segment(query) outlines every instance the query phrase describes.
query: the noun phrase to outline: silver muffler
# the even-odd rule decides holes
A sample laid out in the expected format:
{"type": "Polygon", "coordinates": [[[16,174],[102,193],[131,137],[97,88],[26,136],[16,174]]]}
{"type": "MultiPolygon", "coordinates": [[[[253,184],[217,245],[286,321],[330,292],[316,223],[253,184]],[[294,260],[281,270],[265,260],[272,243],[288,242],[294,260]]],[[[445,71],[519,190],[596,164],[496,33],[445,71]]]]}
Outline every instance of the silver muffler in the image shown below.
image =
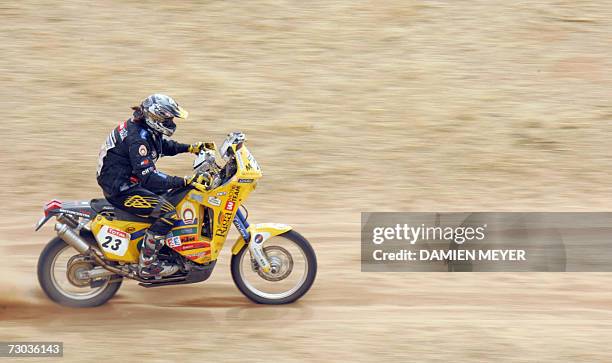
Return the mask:
{"type": "MultiPolygon", "coordinates": [[[[134,279],[140,282],[147,283],[151,281],[140,278],[139,276],[129,272],[107,264],[103,259],[103,258],[96,253],[97,249],[90,246],[86,241],[81,238],[77,232],[66,224],[59,222],[55,224],[55,230],[60,238],[79,252],[86,255],[90,256],[101,268],[96,267],[88,271],[83,271],[79,277],[81,279],[98,279],[114,275],[118,275],[134,279]]],[[[173,265],[169,266],[166,266],[160,277],[172,275],[180,269],[178,265],[173,265]]],[[[176,278],[180,280],[184,278],[176,278]]]]}
{"type": "Polygon", "coordinates": [[[90,245],[83,240],[76,232],[67,225],[63,223],[55,223],[55,230],[60,238],[73,247],[79,252],[84,254],[90,249],[90,245]]]}

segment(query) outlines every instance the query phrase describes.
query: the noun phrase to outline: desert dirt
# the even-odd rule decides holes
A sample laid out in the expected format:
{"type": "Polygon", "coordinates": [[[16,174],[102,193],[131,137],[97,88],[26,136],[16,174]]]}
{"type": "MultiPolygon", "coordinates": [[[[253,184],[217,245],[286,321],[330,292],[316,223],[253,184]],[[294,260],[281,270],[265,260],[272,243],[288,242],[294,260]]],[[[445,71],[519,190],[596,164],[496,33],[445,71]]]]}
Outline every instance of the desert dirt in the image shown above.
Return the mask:
{"type": "MultiPolygon", "coordinates": [[[[77,2],[20,2],[0,4],[0,99],[4,140],[0,145],[2,205],[0,224],[0,341],[64,341],[65,361],[116,359],[131,361],[484,361],[612,361],[612,274],[600,273],[360,273],[359,221],[361,211],[606,211],[612,201],[610,142],[612,110],[610,91],[612,84],[612,3],[604,1],[273,1],[250,2],[146,2],[127,1],[77,2]],[[296,304],[277,307],[252,305],[233,285],[228,269],[229,251],[224,252],[210,281],[198,285],[144,289],[126,281],[116,297],[103,307],[83,310],[63,308],[49,301],[37,285],[35,270],[38,254],[54,233],[49,227],[35,234],[32,227],[41,214],[41,206],[49,199],[79,200],[100,196],[94,176],[99,146],[112,128],[129,116],[129,108],[154,91],[170,94],[191,113],[190,119],[180,125],[175,137],[178,141],[221,140],[230,130],[244,131],[265,175],[248,203],[252,222],[290,223],[313,243],[319,257],[319,273],[313,289],[296,304]]],[[[178,175],[190,175],[191,157],[179,156],[161,161],[160,169],[178,175]]]]}

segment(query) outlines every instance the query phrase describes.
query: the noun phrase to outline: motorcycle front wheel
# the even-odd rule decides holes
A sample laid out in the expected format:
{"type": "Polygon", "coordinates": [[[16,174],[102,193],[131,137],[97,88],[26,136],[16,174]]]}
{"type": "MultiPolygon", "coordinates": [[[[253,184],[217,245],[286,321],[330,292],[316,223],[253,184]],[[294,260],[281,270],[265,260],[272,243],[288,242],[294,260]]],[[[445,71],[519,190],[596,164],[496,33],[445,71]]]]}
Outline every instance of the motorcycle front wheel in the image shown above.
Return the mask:
{"type": "Polygon", "coordinates": [[[309,242],[294,229],[266,240],[263,244],[263,249],[271,265],[271,271],[266,273],[260,270],[252,256],[247,245],[240,252],[232,256],[231,263],[231,271],[234,282],[240,291],[248,298],[256,303],[277,305],[291,303],[302,297],[311,287],[314,282],[317,271],[317,264],[315,252],[309,242]]]}

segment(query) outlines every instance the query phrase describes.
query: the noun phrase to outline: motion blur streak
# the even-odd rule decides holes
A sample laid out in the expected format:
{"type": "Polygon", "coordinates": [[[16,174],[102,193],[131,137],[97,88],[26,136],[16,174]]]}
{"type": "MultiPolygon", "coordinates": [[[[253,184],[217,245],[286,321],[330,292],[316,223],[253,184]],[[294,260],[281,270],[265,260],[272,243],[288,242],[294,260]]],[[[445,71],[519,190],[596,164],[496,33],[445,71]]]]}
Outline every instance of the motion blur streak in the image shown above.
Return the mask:
{"type": "MultiPolygon", "coordinates": [[[[611,276],[604,274],[365,274],[359,272],[359,211],[383,211],[569,211],[609,210],[612,200],[610,141],[612,128],[611,65],[612,1],[315,1],[297,2],[272,0],[257,2],[33,2],[4,3],[0,7],[0,101],[4,141],[0,143],[2,206],[0,225],[0,340],[64,340],[64,361],[114,358],[230,361],[257,360],[366,360],[377,359],[514,361],[610,361],[612,357],[611,276]],[[175,138],[187,142],[222,138],[228,131],[241,130],[250,136],[266,176],[248,205],[257,205],[252,222],[272,220],[294,225],[310,237],[319,256],[320,273],[308,297],[294,305],[279,307],[257,307],[238,294],[221,262],[207,285],[143,290],[128,284],[108,306],[91,310],[70,310],[50,304],[35,284],[36,255],[52,232],[34,234],[31,227],[47,199],[86,199],[96,191],[95,172],[98,148],[110,129],[131,114],[129,108],[154,91],[170,94],[190,111],[190,120],[179,123],[175,138]],[[149,312],[160,316],[153,325],[143,325],[149,312]]],[[[175,175],[188,175],[191,160],[181,157],[163,161],[160,167],[175,175]]]]}

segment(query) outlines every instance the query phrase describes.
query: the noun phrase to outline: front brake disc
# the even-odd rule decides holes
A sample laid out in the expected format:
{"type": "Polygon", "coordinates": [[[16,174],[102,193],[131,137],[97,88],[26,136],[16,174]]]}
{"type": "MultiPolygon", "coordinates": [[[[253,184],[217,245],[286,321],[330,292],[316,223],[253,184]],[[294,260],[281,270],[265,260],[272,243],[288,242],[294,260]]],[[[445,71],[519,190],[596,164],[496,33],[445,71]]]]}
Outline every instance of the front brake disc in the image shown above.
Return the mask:
{"type": "Polygon", "coordinates": [[[257,272],[260,277],[268,281],[274,282],[283,280],[292,272],[293,266],[293,260],[290,253],[285,248],[278,246],[269,246],[262,248],[270,263],[270,271],[266,273],[257,268],[257,272]]]}

